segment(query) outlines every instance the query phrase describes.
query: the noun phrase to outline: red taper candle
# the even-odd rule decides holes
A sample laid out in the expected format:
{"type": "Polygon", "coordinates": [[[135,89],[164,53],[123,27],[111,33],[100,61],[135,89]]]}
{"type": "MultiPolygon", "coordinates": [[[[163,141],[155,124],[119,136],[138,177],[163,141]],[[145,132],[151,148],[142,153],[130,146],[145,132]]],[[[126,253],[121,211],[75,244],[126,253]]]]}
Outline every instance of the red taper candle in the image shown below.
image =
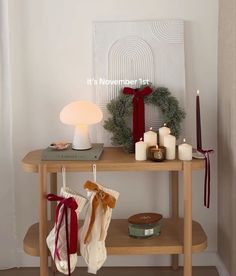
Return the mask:
{"type": "Polygon", "coordinates": [[[197,149],[202,149],[202,145],[201,128],[201,122],[200,107],[200,103],[199,90],[197,91],[196,102],[196,126],[197,142],[197,149]]]}

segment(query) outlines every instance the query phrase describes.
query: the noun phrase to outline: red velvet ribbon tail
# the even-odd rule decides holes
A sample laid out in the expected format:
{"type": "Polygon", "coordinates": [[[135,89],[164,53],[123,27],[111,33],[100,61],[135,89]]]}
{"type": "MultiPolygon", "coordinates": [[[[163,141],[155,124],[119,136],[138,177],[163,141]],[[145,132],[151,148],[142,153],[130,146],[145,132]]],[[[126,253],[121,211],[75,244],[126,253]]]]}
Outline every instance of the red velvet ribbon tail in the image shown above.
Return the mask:
{"type": "Polygon", "coordinates": [[[137,142],[142,138],[145,131],[145,110],[144,97],[147,96],[152,93],[152,91],[151,87],[147,86],[148,87],[144,87],[142,90],[135,92],[135,97],[137,98],[137,102],[138,114],[137,113],[138,119],[138,124],[137,128],[138,128],[137,134],[135,142],[137,142]]]}
{"type": "Polygon", "coordinates": [[[144,100],[143,98],[139,98],[138,108],[139,116],[139,131],[138,136],[139,134],[139,138],[138,142],[142,136],[143,138],[143,135],[145,131],[145,115],[144,100]]]}
{"type": "Polygon", "coordinates": [[[137,142],[137,138],[139,141],[140,137],[138,138],[138,131],[137,126],[138,128],[138,115],[137,100],[134,96],[133,99],[133,143],[136,143],[137,142]]]}
{"type": "Polygon", "coordinates": [[[133,101],[133,137],[134,143],[138,142],[143,136],[144,131],[145,127],[144,114],[144,103],[143,98],[136,96],[134,96],[133,101]]]}
{"type": "Polygon", "coordinates": [[[205,169],[204,184],[204,206],[207,206],[207,174],[208,162],[206,156],[205,157],[205,169]]]}
{"type": "MultiPolygon", "coordinates": [[[[62,202],[60,201],[61,202],[57,205],[56,212],[55,230],[55,241],[54,256],[54,260],[57,256],[58,260],[61,260],[57,245],[58,244],[59,234],[62,223],[64,216],[64,208],[63,208],[61,213],[60,220],[59,219],[59,215],[59,211],[62,206],[62,202]],[[59,222],[57,221],[59,220],[59,222]]],[[[64,198],[59,198],[58,196],[50,194],[49,196],[48,194],[48,200],[51,201],[57,201],[62,199],[64,198]]]]}
{"type": "Polygon", "coordinates": [[[78,221],[77,223],[78,218],[76,213],[75,210],[71,209],[71,217],[70,234],[70,248],[69,252],[70,254],[74,254],[77,253],[77,249],[78,233],[78,221]]]}
{"type": "Polygon", "coordinates": [[[70,254],[69,250],[70,252],[69,246],[70,248],[69,241],[69,237],[68,222],[68,209],[66,205],[65,208],[65,218],[66,234],[66,240],[67,254],[68,270],[68,275],[71,276],[70,258],[70,254]]]}
{"type": "Polygon", "coordinates": [[[58,215],[56,218],[55,236],[55,242],[54,257],[55,260],[55,257],[57,257],[59,261],[60,259],[61,261],[60,256],[57,245],[58,244],[59,234],[62,223],[64,216],[64,211],[65,213],[64,207],[61,213],[61,217],[58,225],[58,215]]]}
{"type": "Polygon", "coordinates": [[[208,180],[207,178],[208,184],[208,193],[207,204],[207,208],[211,207],[210,206],[210,188],[211,190],[210,183],[210,179],[211,181],[210,176],[210,172],[211,174],[210,167],[210,158],[209,153],[207,153],[208,165],[208,180]]]}
{"type": "Polygon", "coordinates": [[[205,169],[204,186],[204,206],[208,208],[210,207],[210,198],[211,186],[210,188],[211,176],[210,159],[210,153],[215,151],[211,150],[208,150],[198,149],[200,152],[204,154],[205,158],[205,169]]]}

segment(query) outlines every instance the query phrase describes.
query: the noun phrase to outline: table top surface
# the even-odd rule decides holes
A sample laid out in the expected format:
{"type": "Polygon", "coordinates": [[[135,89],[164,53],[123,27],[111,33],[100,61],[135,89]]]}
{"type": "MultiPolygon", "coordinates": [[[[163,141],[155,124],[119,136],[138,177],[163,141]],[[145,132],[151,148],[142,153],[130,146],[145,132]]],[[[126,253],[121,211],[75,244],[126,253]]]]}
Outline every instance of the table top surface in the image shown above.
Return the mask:
{"type": "Polygon", "coordinates": [[[149,160],[143,161],[136,161],[134,154],[125,153],[122,148],[116,147],[104,147],[103,152],[99,160],[95,161],[45,161],[41,160],[42,150],[35,150],[30,152],[24,157],[22,161],[22,165],[23,169],[27,172],[39,172],[39,166],[46,166],[48,172],[61,172],[63,166],[69,172],[84,171],[84,172],[92,170],[92,165],[96,164],[98,171],[182,171],[184,167],[184,162],[191,162],[192,171],[193,170],[203,169],[206,166],[204,160],[194,159],[191,161],[171,160],[172,161],[166,160],[163,162],[154,162],[149,160]]]}

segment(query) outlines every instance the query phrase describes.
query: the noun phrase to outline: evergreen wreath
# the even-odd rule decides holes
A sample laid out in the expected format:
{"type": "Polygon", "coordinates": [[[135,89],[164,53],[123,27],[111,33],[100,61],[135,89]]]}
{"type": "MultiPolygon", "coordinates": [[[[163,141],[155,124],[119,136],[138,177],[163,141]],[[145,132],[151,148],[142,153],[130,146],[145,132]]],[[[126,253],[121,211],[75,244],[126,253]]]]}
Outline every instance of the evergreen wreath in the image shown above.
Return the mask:
{"type": "MultiPolygon", "coordinates": [[[[130,95],[125,95],[121,93],[118,97],[106,105],[111,117],[104,121],[104,128],[113,134],[111,139],[113,145],[118,146],[123,146],[124,150],[129,153],[133,152],[133,137],[131,128],[127,124],[130,119],[132,113],[133,107],[132,101],[134,96],[130,95]]],[[[177,99],[173,96],[171,94],[168,88],[162,87],[152,87],[153,92],[149,95],[144,97],[144,104],[152,104],[160,108],[164,116],[164,121],[171,130],[171,133],[178,139],[181,129],[181,121],[185,118],[185,114],[184,110],[180,107],[177,99]]]]}

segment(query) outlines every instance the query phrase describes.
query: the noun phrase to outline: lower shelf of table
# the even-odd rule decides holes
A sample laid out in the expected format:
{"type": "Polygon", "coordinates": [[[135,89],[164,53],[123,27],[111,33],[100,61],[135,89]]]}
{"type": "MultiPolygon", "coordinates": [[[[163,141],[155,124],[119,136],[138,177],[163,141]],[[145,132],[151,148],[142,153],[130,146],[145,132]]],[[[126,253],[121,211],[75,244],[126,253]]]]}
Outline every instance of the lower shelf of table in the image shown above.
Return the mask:
{"type": "MultiPolygon", "coordinates": [[[[121,219],[112,220],[109,229],[106,241],[107,254],[112,255],[131,255],[164,254],[180,254],[184,253],[183,246],[183,219],[176,220],[170,219],[162,219],[162,230],[160,236],[143,239],[137,239],[128,236],[128,224],[127,220],[121,219]]],[[[28,254],[34,256],[39,256],[39,224],[37,223],[29,228],[24,239],[24,251],[28,254]]],[[[195,253],[203,251],[207,246],[207,236],[199,223],[193,221],[193,235],[192,252],[195,253]]],[[[52,229],[52,223],[48,222],[48,230],[52,229]]]]}

